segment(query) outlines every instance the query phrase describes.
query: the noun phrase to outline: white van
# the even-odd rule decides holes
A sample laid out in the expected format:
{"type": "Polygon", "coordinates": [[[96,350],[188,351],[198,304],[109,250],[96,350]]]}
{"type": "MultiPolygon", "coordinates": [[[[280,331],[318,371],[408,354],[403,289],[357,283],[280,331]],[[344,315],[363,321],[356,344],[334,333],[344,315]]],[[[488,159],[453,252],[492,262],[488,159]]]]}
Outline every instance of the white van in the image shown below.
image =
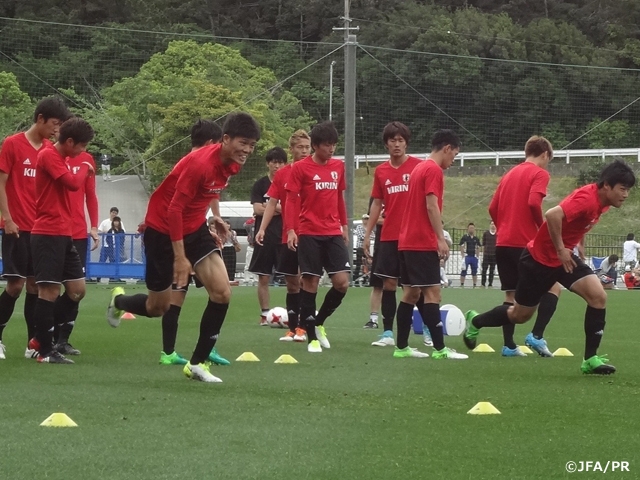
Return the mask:
{"type": "MultiPolygon", "coordinates": [[[[243,224],[253,216],[253,206],[248,200],[246,201],[224,201],[220,202],[220,213],[223,219],[228,219],[232,229],[236,231],[239,242],[241,246],[241,251],[237,253],[237,260],[236,273],[243,273],[245,266],[245,262],[248,243],[247,238],[247,233],[243,224]]],[[[213,215],[210,208],[207,213],[207,218],[213,215]]]]}

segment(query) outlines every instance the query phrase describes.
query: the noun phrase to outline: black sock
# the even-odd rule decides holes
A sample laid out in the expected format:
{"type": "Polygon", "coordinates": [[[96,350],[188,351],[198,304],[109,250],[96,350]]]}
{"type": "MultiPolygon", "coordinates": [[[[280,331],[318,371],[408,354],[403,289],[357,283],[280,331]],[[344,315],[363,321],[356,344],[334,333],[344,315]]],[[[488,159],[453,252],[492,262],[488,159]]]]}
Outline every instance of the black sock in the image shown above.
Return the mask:
{"type": "Polygon", "coordinates": [[[333,314],[340,305],[342,301],[346,294],[345,292],[341,292],[336,289],[333,286],[327,293],[320,308],[316,317],[316,325],[323,325],[326,319],[333,314]]]}
{"type": "Polygon", "coordinates": [[[408,342],[412,324],[413,312],[414,305],[400,301],[397,310],[397,329],[396,342],[397,348],[402,349],[408,347],[408,342]]]}
{"type": "MultiPolygon", "coordinates": [[[[515,324],[509,323],[502,326],[503,333],[504,345],[510,349],[515,349],[517,346],[514,340],[515,328],[515,324]]],[[[510,306],[514,304],[510,302],[504,302],[503,305],[510,306]]]]}
{"type": "Polygon", "coordinates": [[[383,316],[383,323],[384,331],[393,331],[393,326],[394,318],[396,311],[397,307],[396,302],[396,292],[388,290],[383,290],[382,294],[381,305],[381,312],[383,316]]]}
{"type": "Polygon", "coordinates": [[[116,297],[114,303],[117,309],[137,315],[151,317],[147,312],[146,306],[147,294],[137,294],[135,295],[120,295],[116,297]]]}
{"type": "Polygon", "coordinates": [[[2,339],[2,335],[5,327],[11,317],[13,313],[16,301],[18,297],[11,297],[5,289],[0,296],[0,342],[2,339]]]}
{"type": "Polygon", "coordinates": [[[286,306],[288,314],[288,323],[290,331],[295,332],[295,329],[298,328],[299,324],[300,298],[300,292],[296,293],[287,293],[286,298],[286,306]]]}
{"type": "Polygon", "coordinates": [[[472,325],[477,328],[490,327],[501,327],[510,323],[507,311],[509,307],[508,305],[501,305],[489,311],[475,317],[472,321],[472,325]]]}
{"type": "Polygon", "coordinates": [[[168,355],[172,354],[174,352],[178,328],[178,323],[181,307],[171,304],[169,309],[162,318],[162,332],[163,352],[168,355]]]}
{"type": "Polygon", "coordinates": [[[556,309],[558,301],[558,296],[548,292],[542,296],[538,308],[537,317],[532,332],[533,336],[537,339],[543,338],[544,332],[556,309]]]}
{"type": "Polygon", "coordinates": [[[317,293],[312,293],[301,289],[300,294],[300,322],[304,325],[307,332],[307,337],[309,342],[317,339],[315,332],[315,327],[316,325],[315,320],[316,298],[317,293]]]}
{"type": "Polygon", "coordinates": [[[38,298],[35,306],[34,313],[36,320],[36,330],[35,337],[40,345],[39,354],[44,357],[48,356],[51,352],[53,344],[53,337],[54,315],[55,303],[42,299],[38,298]]]}
{"type": "Polygon", "coordinates": [[[433,343],[434,350],[442,350],[445,346],[443,328],[440,313],[439,304],[433,303],[425,303],[422,310],[423,323],[428,327],[433,343]]]}
{"type": "Polygon", "coordinates": [[[55,342],[61,344],[68,343],[71,334],[74,328],[75,324],[79,311],[79,302],[75,302],[71,309],[67,314],[67,318],[65,323],[58,325],[59,328],[57,337],[55,337],[55,342]]]}
{"type": "Polygon", "coordinates": [[[588,305],[585,314],[585,320],[584,327],[586,339],[585,342],[585,350],[584,359],[588,359],[597,354],[598,349],[602,338],[605,326],[606,309],[596,309],[588,305]]]}
{"type": "Polygon", "coordinates": [[[206,308],[203,313],[200,325],[200,333],[199,338],[190,361],[192,365],[203,363],[209,356],[215,345],[227,312],[229,304],[223,304],[214,302],[209,300],[206,308]]]}
{"type": "Polygon", "coordinates": [[[36,336],[36,323],[35,310],[38,297],[38,293],[26,293],[25,297],[24,310],[24,316],[27,328],[27,332],[28,340],[36,336]]]}

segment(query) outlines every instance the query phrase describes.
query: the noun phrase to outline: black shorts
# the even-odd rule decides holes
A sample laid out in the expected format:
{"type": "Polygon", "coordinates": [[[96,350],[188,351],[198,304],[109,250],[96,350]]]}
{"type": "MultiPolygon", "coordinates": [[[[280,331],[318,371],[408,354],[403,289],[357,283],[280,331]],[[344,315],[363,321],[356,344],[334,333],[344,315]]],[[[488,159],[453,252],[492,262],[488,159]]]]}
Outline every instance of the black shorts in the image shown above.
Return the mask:
{"type": "Polygon", "coordinates": [[[522,247],[514,247],[498,246],[496,249],[496,263],[502,291],[515,291],[518,283],[518,264],[523,253],[526,249],[522,247]]]}
{"type": "Polygon", "coordinates": [[[572,257],[576,265],[572,273],[567,273],[562,266],[556,267],[549,267],[541,264],[534,259],[526,248],[521,257],[518,268],[519,274],[519,280],[516,289],[515,296],[515,300],[518,304],[529,307],[534,307],[538,305],[543,295],[557,282],[569,290],[575,282],[589,275],[594,275],[593,270],[578,257],[572,254],[572,257]]]}
{"type": "Polygon", "coordinates": [[[348,249],[341,235],[331,236],[320,236],[300,235],[298,239],[298,260],[301,274],[321,277],[323,273],[323,268],[330,276],[336,273],[343,272],[350,272],[351,268],[348,249]]]}
{"type": "Polygon", "coordinates": [[[33,234],[31,237],[31,250],[33,254],[33,260],[34,274],[36,283],[51,283],[58,284],[69,281],[80,280],[85,278],[84,270],[77,251],[70,236],[58,236],[33,234]]]}
{"type": "Polygon", "coordinates": [[[281,244],[279,248],[280,248],[280,253],[278,263],[275,272],[282,275],[289,276],[295,276],[299,275],[299,271],[298,256],[297,252],[289,249],[287,244],[281,244]]]}
{"type": "Polygon", "coordinates": [[[255,244],[248,271],[254,274],[261,275],[272,275],[274,269],[279,263],[279,259],[281,251],[280,247],[281,243],[270,240],[266,240],[263,245],[255,244]]]}
{"type": "Polygon", "coordinates": [[[26,232],[20,231],[19,236],[2,234],[2,247],[3,273],[3,277],[17,277],[24,278],[34,276],[33,263],[30,241],[30,232],[26,232]]]}
{"type": "Polygon", "coordinates": [[[386,278],[400,278],[400,258],[398,248],[398,241],[381,241],[376,252],[378,259],[374,270],[372,270],[375,276],[386,278]]]}
{"type": "Polygon", "coordinates": [[[87,255],[88,249],[88,245],[89,239],[73,239],[74,248],[75,247],[81,262],[83,268],[83,272],[87,273],[86,272],[87,255]]]}
{"type": "Polygon", "coordinates": [[[401,284],[404,286],[415,287],[440,286],[440,261],[437,251],[400,251],[400,266],[401,284]]]}
{"type": "MultiPolygon", "coordinates": [[[[146,257],[146,268],[145,277],[148,290],[158,292],[166,290],[173,285],[173,269],[174,255],[170,236],[147,226],[144,238],[146,257]]],[[[208,229],[205,222],[199,229],[183,238],[185,254],[193,268],[202,260],[217,250],[220,255],[220,250],[208,229]]]]}

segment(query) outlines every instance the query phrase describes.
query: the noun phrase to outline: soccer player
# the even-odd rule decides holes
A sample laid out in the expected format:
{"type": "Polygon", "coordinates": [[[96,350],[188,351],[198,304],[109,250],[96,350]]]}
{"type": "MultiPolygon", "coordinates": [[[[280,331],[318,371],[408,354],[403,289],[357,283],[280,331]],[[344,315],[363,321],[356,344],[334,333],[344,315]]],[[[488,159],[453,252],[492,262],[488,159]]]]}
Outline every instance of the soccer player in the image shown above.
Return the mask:
{"type": "Polygon", "coordinates": [[[70,319],[78,308],[78,304],[85,295],[85,277],[81,261],[73,242],[73,222],[71,202],[69,191],[76,191],[86,183],[86,177],[95,173],[93,165],[84,161],[72,172],[66,159],[81,155],[95,134],[90,125],[82,119],[75,117],[64,122],[60,127],[57,143],[49,145],[38,153],[36,169],[36,216],[31,233],[31,248],[35,278],[38,290],[38,297],[34,311],[36,322],[35,337],[30,340],[29,348],[38,351],[37,359],[38,363],[74,364],[53,346],[54,318],[70,319]],[[65,287],[65,293],[60,295],[62,283],[65,287]]]}
{"type": "MultiPolygon", "coordinates": [[[[185,365],[189,362],[174,350],[177,336],[179,317],[186,297],[189,282],[183,287],[179,288],[174,284],[172,288],[170,304],[169,310],[162,316],[162,339],[163,349],[161,353],[159,363],[163,365],[185,365]]],[[[191,152],[194,152],[203,147],[214,144],[219,142],[222,136],[222,131],[218,125],[212,121],[199,119],[192,127],[190,133],[192,146],[191,152]]],[[[229,361],[220,356],[215,348],[213,348],[208,358],[212,363],[220,365],[230,365],[229,361]]],[[[197,286],[203,285],[195,278],[197,286]]]]}
{"type": "Polygon", "coordinates": [[[285,223],[288,233],[287,248],[298,251],[298,258],[301,275],[300,306],[300,320],[305,324],[308,340],[308,352],[317,354],[330,347],[324,326],[325,321],[340,305],[349,286],[350,256],[347,246],[349,232],[344,194],[346,188],[344,162],[332,158],[339,136],[332,122],[324,122],[315,126],[310,132],[311,146],[315,153],[293,164],[287,186],[287,209],[285,213],[285,223]],[[331,278],[332,286],[325,297],[322,305],[316,316],[316,296],[323,268],[331,278]]]}
{"type": "MultiPolygon", "coordinates": [[[[4,140],[0,153],[0,211],[5,222],[2,243],[3,277],[8,282],[0,297],[0,359],[5,359],[5,347],[2,341],[2,333],[13,313],[16,302],[26,284],[26,297],[24,305],[24,315],[27,326],[27,342],[35,335],[35,320],[33,314],[38,295],[38,291],[34,279],[30,242],[30,234],[35,220],[36,206],[35,173],[38,152],[50,144],[49,139],[58,133],[59,126],[71,115],[63,101],[54,97],[49,97],[40,101],[36,107],[33,118],[33,123],[28,130],[8,137],[4,140]]],[[[27,346],[25,353],[25,358],[32,358],[37,354],[27,346]]]]}
{"type": "Polygon", "coordinates": [[[433,359],[467,359],[468,355],[460,354],[445,346],[439,307],[441,297],[440,274],[440,258],[448,258],[449,248],[444,236],[441,217],[444,188],[444,178],[443,171],[450,167],[460,149],[460,139],[452,130],[438,130],[432,138],[432,151],[429,158],[416,166],[410,176],[408,206],[402,219],[398,241],[398,249],[400,253],[400,275],[403,288],[403,296],[397,310],[397,345],[392,356],[397,358],[414,357],[421,358],[429,356],[425,353],[410,348],[408,344],[411,329],[414,305],[418,303],[421,293],[424,297],[424,304],[421,310],[423,321],[430,331],[434,349],[432,355],[433,359]]]}
{"type": "Polygon", "coordinates": [[[624,161],[617,160],[604,167],[600,174],[599,181],[576,189],[557,206],[545,212],[545,221],[520,257],[514,305],[502,305],[480,315],[473,313],[469,315],[471,321],[464,333],[464,340],[469,348],[474,348],[478,337],[478,326],[501,326],[510,323],[524,323],[532,317],[545,293],[557,282],[583,298],[587,304],[584,324],[585,338],[585,351],[581,369],[584,374],[613,374],[616,370],[605,357],[596,355],[605,327],[607,295],[597,276],[572,250],[598,221],[601,215],[611,207],[619,208],[629,195],[629,190],[634,186],[636,179],[632,170],[624,161]]]}
{"type": "Polygon", "coordinates": [[[369,253],[371,233],[379,218],[384,204],[385,212],[385,219],[378,248],[376,252],[377,260],[373,275],[381,277],[383,281],[381,308],[383,319],[383,332],[379,339],[371,344],[375,346],[394,346],[393,324],[396,311],[396,293],[400,271],[400,257],[398,249],[398,240],[404,213],[408,209],[409,195],[409,185],[411,174],[421,160],[407,155],[406,151],[411,135],[409,128],[401,122],[394,121],[386,125],[381,136],[391,158],[377,167],[375,171],[371,196],[373,200],[370,210],[370,217],[364,237],[364,250],[369,253]]]}
{"type": "MultiPolygon", "coordinates": [[[[502,289],[505,293],[504,305],[513,306],[518,279],[519,260],[528,243],[536,234],[543,221],[542,200],[546,196],[550,175],[546,169],[553,156],[552,144],[544,137],[532,136],[525,145],[525,161],[515,167],[503,176],[495,192],[489,207],[489,213],[497,228],[496,259],[502,289]]],[[[560,292],[560,285],[556,284],[542,298],[533,332],[527,335],[525,343],[543,357],[553,357],[543,337],[544,329],[555,312],[560,292]]],[[[501,354],[506,357],[527,356],[517,346],[514,340],[515,325],[510,323],[503,326],[503,335],[504,343],[501,354]]]]}
{"type": "MultiPolygon", "coordinates": [[[[369,307],[369,319],[363,326],[364,329],[375,329],[379,328],[378,322],[382,299],[383,287],[383,282],[382,278],[376,275],[370,274],[369,281],[369,286],[371,289],[369,307]]],[[[378,253],[382,226],[384,222],[384,205],[382,205],[382,209],[377,223],[375,227],[374,242],[374,250],[372,256],[369,244],[369,250],[365,250],[365,254],[371,258],[371,263],[370,272],[375,272],[378,259],[377,251],[378,253]]],[[[369,209],[368,213],[370,214],[373,198],[369,198],[369,209]]]]}
{"type": "MultiPolygon", "coordinates": [[[[259,305],[261,309],[260,326],[268,326],[266,316],[270,308],[269,281],[278,262],[278,257],[280,253],[280,243],[282,231],[281,205],[276,205],[271,221],[266,229],[263,241],[255,244],[248,272],[258,275],[258,284],[257,288],[259,305]]],[[[274,179],[276,172],[287,163],[287,154],[281,147],[274,147],[266,153],[266,162],[269,174],[256,181],[251,190],[251,200],[255,217],[255,226],[256,232],[260,230],[263,217],[269,198],[267,193],[274,179]]]]}
{"type": "Polygon", "coordinates": [[[151,196],[145,220],[146,280],[148,294],[126,295],[121,287],[114,288],[107,312],[107,321],[114,327],[118,327],[122,311],[149,317],[163,316],[170,309],[173,283],[179,289],[186,286],[192,271],[207,290],[209,298],[200,323],[200,335],[191,359],[182,370],[188,378],[209,383],[222,381],[210,373],[207,360],[216,343],[228,309],[231,293],[227,272],[221,256],[221,247],[229,232],[220,215],[219,206],[219,195],[227,185],[230,177],[239,173],[260,137],[260,127],[250,114],[239,112],[228,115],[224,125],[221,143],[200,148],[181,159],[151,196]],[[210,206],[215,218],[215,234],[210,233],[205,217],[210,206]]]}
{"type": "Polygon", "coordinates": [[[461,287],[464,287],[465,280],[469,267],[471,267],[472,279],[472,285],[474,289],[477,284],[478,259],[477,255],[482,245],[480,239],[475,234],[475,227],[474,223],[469,223],[468,226],[467,233],[462,236],[459,244],[461,247],[461,253],[464,257],[464,266],[460,275],[460,283],[461,287]]]}
{"type": "MultiPolygon", "coordinates": [[[[83,184],[75,191],[68,191],[69,203],[71,208],[72,236],[73,244],[77,252],[84,272],[86,273],[86,267],[88,244],[88,235],[92,239],[92,251],[98,248],[99,240],[97,228],[98,222],[98,201],[96,193],[95,175],[87,175],[83,184]],[[90,223],[89,234],[87,234],[87,228],[85,210],[85,203],[89,214],[90,223]]],[[[54,313],[55,328],[54,333],[55,350],[64,355],[80,355],[81,352],[69,343],[69,339],[74,327],[79,312],[78,308],[79,303],[74,303],[68,317],[64,317],[64,300],[61,295],[56,302],[56,307],[58,311],[54,313]]],[[[74,175],[78,173],[84,164],[90,165],[92,172],[97,171],[93,156],[85,151],[75,157],[66,158],[68,165],[74,175]]]]}
{"type": "MultiPolygon", "coordinates": [[[[297,252],[290,250],[287,245],[288,234],[283,223],[282,227],[280,251],[278,264],[276,268],[276,273],[284,275],[287,289],[286,302],[286,308],[288,312],[288,323],[289,331],[279,340],[290,342],[290,341],[303,342],[307,341],[306,332],[301,326],[299,321],[300,299],[300,277],[297,252]]],[[[277,171],[267,193],[269,198],[259,230],[256,235],[256,243],[262,245],[266,236],[266,233],[277,210],[279,201],[281,217],[285,215],[287,194],[286,187],[291,174],[292,164],[288,164],[277,171]]],[[[293,164],[310,155],[311,147],[310,138],[307,132],[303,130],[298,130],[289,138],[289,150],[292,156],[293,164]]]]}

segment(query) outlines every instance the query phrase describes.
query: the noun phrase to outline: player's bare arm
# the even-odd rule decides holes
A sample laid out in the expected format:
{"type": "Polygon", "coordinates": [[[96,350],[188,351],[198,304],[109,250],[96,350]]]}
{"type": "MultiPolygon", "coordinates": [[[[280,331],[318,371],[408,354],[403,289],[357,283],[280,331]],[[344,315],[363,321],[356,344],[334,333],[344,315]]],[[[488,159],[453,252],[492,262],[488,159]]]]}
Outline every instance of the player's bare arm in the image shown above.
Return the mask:
{"type": "Polygon", "coordinates": [[[546,212],[545,216],[551,240],[556,250],[559,259],[562,263],[564,269],[567,273],[571,273],[576,266],[575,262],[571,256],[571,251],[565,247],[562,237],[562,222],[565,217],[564,212],[560,206],[556,206],[546,212]]]}
{"type": "Polygon", "coordinates": [[[437,237],[438,245],[438,253],[440,258],[448,259],[449,255],[449,247],[444,237],[441,213],[438,204],[438,200],[436,196],[432,194],[426,196],[427,213],[428,213],[430,223],[437,237]]]}
{"type": "Polygon", "coordinates": [[[0,171],[0,211],[5,221],[4,233],[6,234],[19,236],[19,228],[12,219],[8,205],[8,202],[6,192],[6,185],[8,178],[8,174],[0,171]]]}
{"type": "Polygon", "coordinates": [[[370,211],[370,216],[365,233],[363,243],[363,248],[366,256],[371,258],[370,248],[370,244],[371,234],[373,229],[377,224],[381,214],[382,208],[382,199],[374,199],[371,206],[370,211]]]}
{"type": "Polygon", "coordinates": [[[214,219],[214,230],[212,234],[216,240],[216,242],[221,249],[227,239],[230,234],[229,228],[222,218],[220,212],[219,198],[213,198],[210,203],[209,206],[212,212],[214,219]]]}
{"type": "Polygon", "coordinates": [[[177,286],[179,288],[185,287],[188,283],[190,274],[193,270],[190,262],[186,257],[185,253],[183,239],[177,241],[173,241],[172,244],[174,255],[173,277],[173,281],[177,286]]]}
{"type": "Polygon", "coordinates": [[[93,241],[92,248],[91,246],[91,251],[93,251],[97,249],[99,245],[99,237],[97,227],[91,227],[90,231],[90,235],[93,241]]]}

